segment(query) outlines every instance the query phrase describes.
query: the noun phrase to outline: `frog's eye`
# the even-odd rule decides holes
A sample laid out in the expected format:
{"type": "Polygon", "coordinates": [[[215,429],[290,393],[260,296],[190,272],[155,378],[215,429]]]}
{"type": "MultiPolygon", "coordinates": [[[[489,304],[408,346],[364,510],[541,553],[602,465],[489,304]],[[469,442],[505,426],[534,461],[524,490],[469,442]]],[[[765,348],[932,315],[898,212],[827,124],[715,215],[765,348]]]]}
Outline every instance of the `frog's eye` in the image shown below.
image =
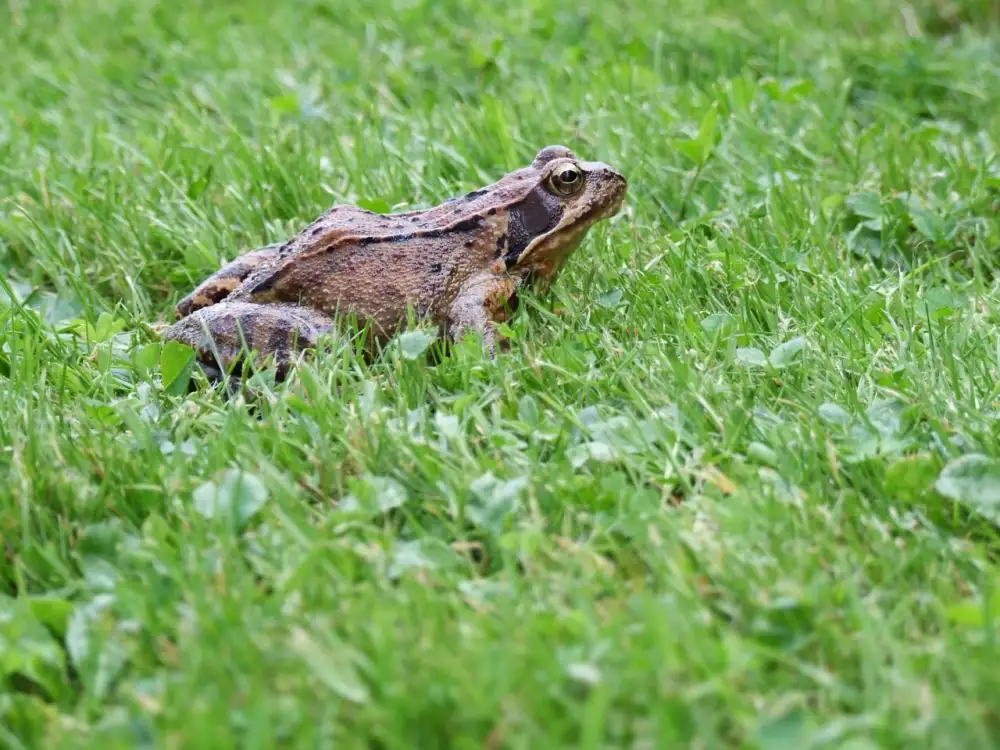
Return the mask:
{"type": "Polygon", "coordinates": [[[549,179],[549,185],[554,193],[565,196],[571,195],[579,190],[583,186],[584,180],[583,174],[579,168],[572,164],[567,164],[557,168],[552,174],[549,179]]]}

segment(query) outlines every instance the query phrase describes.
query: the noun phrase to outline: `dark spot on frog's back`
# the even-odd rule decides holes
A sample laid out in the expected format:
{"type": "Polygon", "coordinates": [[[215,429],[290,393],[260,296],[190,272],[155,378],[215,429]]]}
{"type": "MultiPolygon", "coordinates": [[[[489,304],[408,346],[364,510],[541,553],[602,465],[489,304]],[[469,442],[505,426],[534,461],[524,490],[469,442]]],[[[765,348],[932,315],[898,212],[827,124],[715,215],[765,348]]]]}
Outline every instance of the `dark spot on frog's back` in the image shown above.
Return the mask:
{"type": "Polygon", "coordinates": [[[488,189],[477,189],[466,194],[464,197],[467,200],[472,200],[481,197],[489,193],[488,189]]]}
{"type": "Polygon", "coordinates": [[[277,274],[272,272],[248,285],[247,289],[247,293],[253,295],[265,293],[271,290],[277,281],[277,274]]]}
{"type": "Polygon", "coordinates": [[[441,272],[443,267],[442,263],[438,262],[431,265],[431,273],[437,274],[441,272]]]}
{"type": "Polygon", "coordinates": [[[451,227],[451,231],[469,231],[478,228],[482,225],[483,221],[482,216],[473,216],[458,222],[451,227]]]}
{"type": "Polygon", "coordinates": [[[252,349],[256,346],[254,337],[257,330],[257,315],[253,314],[244,314],[238,316],[234,321],[237,346],[242,346],[245,344],[248,349],[252,349]]]}
{"type": "Polygon", "coordinates": [[[288,323],[282,320],[273,320],[272,326],[267,343],[267,352],[278,352],[283,351],[291,347],[293,337],[291,328],[288,323]]]}

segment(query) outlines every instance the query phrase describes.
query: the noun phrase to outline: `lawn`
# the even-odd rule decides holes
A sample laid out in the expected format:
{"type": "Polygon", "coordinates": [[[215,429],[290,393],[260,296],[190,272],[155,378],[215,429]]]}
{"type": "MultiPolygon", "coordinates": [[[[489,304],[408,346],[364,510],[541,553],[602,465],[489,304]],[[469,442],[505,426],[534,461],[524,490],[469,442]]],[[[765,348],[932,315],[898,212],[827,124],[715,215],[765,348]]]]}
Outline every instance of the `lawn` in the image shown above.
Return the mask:
{"type": "Polygon", "coordinates": [[[1000,7],[991,0],[618,0],[299,2],[9,0],[0,10],[0,747],[131,748],[740,748],[758,750],[997,747],[1000,743],[1000,535],[1000,7]],[[174,303],[227,258],[288,237],[335,201],[399,210],[435,205],[525,164],[547,143],[617,167],[631,182],[626,210],[594,228],[548,296],[528,296],[506,331],[511,348],[491,362],[472,340],[448,353],[395,341],[373,360],[354,353],[347,331],[282,384],[259,372],[255,399],[229,398],[193,373],[186,349],[160,346],[151,325],[172,320],[174,303]]]}

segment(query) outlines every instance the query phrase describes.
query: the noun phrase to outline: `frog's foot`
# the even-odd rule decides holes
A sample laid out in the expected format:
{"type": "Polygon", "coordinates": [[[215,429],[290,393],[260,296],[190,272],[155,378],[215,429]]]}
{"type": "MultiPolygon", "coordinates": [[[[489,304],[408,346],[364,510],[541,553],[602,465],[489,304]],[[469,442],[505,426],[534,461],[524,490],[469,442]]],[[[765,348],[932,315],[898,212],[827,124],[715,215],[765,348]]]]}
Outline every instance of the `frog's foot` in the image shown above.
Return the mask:
{"type": "Polygon", "coordinates": [[[248,353],[255,353],[255,363],[260,367],[271,358],[276,366],[275,378],[283,380],[300,350],[316,348],[319,337],[333,328],[333,320],[320,312],[293,305],[264,305],[245,302],[226,302],[198,310],[174,324],[163,332],[163,339],[179,341],[194,348],[200,365],[210,380],[220,380],[244,362],[248,353]]]}

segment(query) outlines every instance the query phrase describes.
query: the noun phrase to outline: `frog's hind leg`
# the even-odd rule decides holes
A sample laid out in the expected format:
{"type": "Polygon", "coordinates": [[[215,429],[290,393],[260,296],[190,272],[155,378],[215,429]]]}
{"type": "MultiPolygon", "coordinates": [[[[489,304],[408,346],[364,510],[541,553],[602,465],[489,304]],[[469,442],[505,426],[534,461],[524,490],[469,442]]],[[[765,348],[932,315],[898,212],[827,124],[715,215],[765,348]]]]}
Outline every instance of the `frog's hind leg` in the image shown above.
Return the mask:
{"type": "Polygon", "coordinates": [[[218,380],[242,365],[248,352],[256,353],[256,364],[260,366],[272,359],[276,367],[275,377],[278,381],[284,379],[299,352],[316,347],[320,337],[333,328],[333,320],[320,312],[292,305],[265,305],[234,301],[201,309],[180,320],[164,332],[164,339],[178,341],[194,348],[203,370],[210,380],[218,380]]]}
{"type": "Polygon", "coordinates": [[[251,251],[240,256],[210,276],[193,291],[177,303],[175,310],[178,318],[184,318],[196,311],[219,303],[233,291],[255,270],[275,258],[283,243],[277,243],[251,251]]]}

